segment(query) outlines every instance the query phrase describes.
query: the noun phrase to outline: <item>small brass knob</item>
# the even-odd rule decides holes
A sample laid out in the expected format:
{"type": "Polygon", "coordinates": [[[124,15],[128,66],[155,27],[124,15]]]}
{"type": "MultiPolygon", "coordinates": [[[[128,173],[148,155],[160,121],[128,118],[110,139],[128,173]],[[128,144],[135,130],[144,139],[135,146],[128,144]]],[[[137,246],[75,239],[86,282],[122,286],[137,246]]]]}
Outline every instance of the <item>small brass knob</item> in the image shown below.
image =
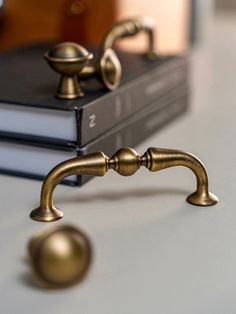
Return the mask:
{"type": "Polygon", "coordinates": [[[60,288],[73,285],[77,283],[83,279],[89,268],[91,261],[92,251],[90,242],[87,236],[77,228],[67,225],[62,225],[47,229],[40,232],[32,237],[29,242],[28,248],[30,260],[33,270],[36,283],[42,287],[51,288],[60,288]]]}
{"type": "Polygon", "coordinates": [[[99,60],[98,64],[95,66],[91,66],[91,65],[84,67],[80,73],[79,74],[79,79],[85,79],[89,78],[93,76],[96,76],[108,90],[114,90],[119,86],[121,78],[122,72],[121,65],[116,53],[113,49],[108,48],[104,51],[99,60]]]}
{"type": "Polygon", "coordinates": [[[88,52],[85,48],[75,43],[71,42],[63,42],[65,43],[58,44],[44,55],[45,58],[52,69],[61,75],[60,81],[58,87],[56,94],[56,97],[64,99],[72,99],[84,96],[77,78],[78,73],[84,68],[93,57],[93,54],[88,52]]]}

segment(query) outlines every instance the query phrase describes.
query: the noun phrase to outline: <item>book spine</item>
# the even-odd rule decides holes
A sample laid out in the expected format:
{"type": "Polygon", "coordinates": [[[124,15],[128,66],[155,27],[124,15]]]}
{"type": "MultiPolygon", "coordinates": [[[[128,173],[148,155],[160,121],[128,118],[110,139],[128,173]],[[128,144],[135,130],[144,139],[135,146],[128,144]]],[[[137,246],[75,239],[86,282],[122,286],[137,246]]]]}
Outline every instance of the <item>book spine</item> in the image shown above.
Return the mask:
{"type": "MultiPolygon", "coordinates": [[[[127,146],[134,147],[156,131],[166,125],[182,113],[185,112],[188,106],[188,99],[189,97],[185,87],[183,86],[174,94],[168,96],[172,97],[164,97],[160,100],[158,100],[158,109],[156,109],[156,101],[137,113],[105,134],[81,148],[56,145],[45,145],[45,143],[41,141],[33,143],[24,139],[1,137],[0,141],[10,144],[24,152],[25,149],[30,152],[39,149],[39,152],[43,154],[45,160],[44,152],[47,154],[54,153],[59,154],[61,153],[69,156],[62,159],[72,158],[98,151],[102,151],[109,156],[113,155],[119,148],[127,146]]],[[[15,176],[31,178],[42,180],[44,179],[45,173],[34,173],[26,172],[20,169],[16,170],[9,168],[11,167],[5,168],[6,164],[2,161],[0,168],[0,173],[15,176]]],[[[72,178],[70,177],[67,178],[62,182],[67,185],[74,185],[81,186],[93,177],[85,175],[72,178]]],[[[5,155],[3,154],[3,161],[5,155]]]]}
{"type": "MultiPolygon", "coordinates": [[[[94,101],[81,112],[77,112],[78,130],[78,146],[83,146],[93,140],[136,112],[148,105],[158,98],[167,93],[184,82],[187,87],[188,73],[188,62],[186,57],[175,57],[154,68],[146,73],[141,75],[132,81],[120,86],[117,90],[107,94],[100,98],[94,101]]],[[[158,101],[156,105],[158,109],[158,101]]]]}
{"type": "MultiPolygon", "coordinates": [[[[187,110],[188,106],[189,95],[185,94],[168,103],[162,105],[160,109],[155,109],[155,106],[151,106],[147,114],[138,119],[135,120],[123,128],[118,129],[115,133],[113,132],[108,136],[94,142],[90,145],[85,146],[83,149],[78,152],[78,155],[82,155],[98,151],[102,151],[109,156],[113,155],[119,148],[124,147],[134,147],[139,144],[153,133],[169,123],[174,119],[187,110]]],[[[92,178],[91,176],[83,175],[78,177],[78,185],[81,186],[82,185],[92,178]]]]}

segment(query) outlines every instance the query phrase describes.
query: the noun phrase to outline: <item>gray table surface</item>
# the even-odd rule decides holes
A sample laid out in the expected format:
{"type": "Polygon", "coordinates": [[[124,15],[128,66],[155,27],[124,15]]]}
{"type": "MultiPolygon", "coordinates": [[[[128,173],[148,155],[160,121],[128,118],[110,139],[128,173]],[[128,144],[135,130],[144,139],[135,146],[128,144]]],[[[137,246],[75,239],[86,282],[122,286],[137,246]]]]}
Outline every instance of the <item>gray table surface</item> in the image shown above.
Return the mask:
{"type": "Polygon", "coordinates": [[[28,219],[28,213],[37,205],[41,186],[40,182],[4,176],[0,176],[0,205],[1,209],[0,232],[0,264],[1,268],[0,283],[0,313],[42,313],[119,314],[194,313],[199,314],[236,313],[236,186],[236,147],[235,143],[236,131],[236,21],[218,19],[211,32],[206,35],[206,41],[195,49],[193,56],[193,86],[192,109],[189,113],[155,135],[137,148],[141,154],[150,146],[177,148],[190,151],[200,157],[208,168],[211,189],[221,200],[217,206],[203,208],[191,206],[185,202],[186,195],[195,189],[195,179],[191,172],[181,167],[151,174],[144,168],[132,177],[124,178],[111,171],[104,178],[96,178],[81,189],[59,186],[55,195],[58,206],[64,209],[65,215],[63,222],[76,224],[88,233],[93,244],[95,254],[92,268],[83,283],[72,288],[58,291],[40,290],[31,283],[29,267],[26,262],[26,244],[33,232],[45,226],[28,219]]]}

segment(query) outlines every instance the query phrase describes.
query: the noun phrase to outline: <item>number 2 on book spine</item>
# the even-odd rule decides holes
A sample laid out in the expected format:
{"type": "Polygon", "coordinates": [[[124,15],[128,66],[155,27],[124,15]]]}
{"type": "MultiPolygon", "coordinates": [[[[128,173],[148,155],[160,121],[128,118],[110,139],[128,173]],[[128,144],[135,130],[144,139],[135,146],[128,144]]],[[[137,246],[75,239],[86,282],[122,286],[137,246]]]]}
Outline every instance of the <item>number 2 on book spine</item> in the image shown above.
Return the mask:
{"type": "Polygon", "coordinates": [[[96,121],[95,123],[96,119],[96,114],[93,114],[89,116],[89,127],[92,128],[96,126],[96,121]]]}

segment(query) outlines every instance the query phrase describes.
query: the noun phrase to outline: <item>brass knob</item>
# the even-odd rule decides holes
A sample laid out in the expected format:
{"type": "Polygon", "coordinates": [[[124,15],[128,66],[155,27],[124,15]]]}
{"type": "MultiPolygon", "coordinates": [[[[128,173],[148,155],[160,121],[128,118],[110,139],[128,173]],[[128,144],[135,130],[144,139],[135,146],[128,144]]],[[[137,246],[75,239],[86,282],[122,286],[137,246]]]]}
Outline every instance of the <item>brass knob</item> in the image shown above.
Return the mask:
{"type": "Polygon", "coordinates": [[[131,148],[122,148],[115,153],[111,158],[107,157],[103,152],[99,152],[82,156],[62,162],[53,169],[50,172],[45,178],[41,190],[41,195],[40,206],[32,211],[30,216],[33,220],[45,222],[53,221],[63,217],[63,213],[61,210],[54,206],[53,197],[53,192],[57,184],[59,184],[65,177],[72,175],[79,175],[83,174],[87,175],[102,176],[111,168],[123,176],[128,176],[132,175],[142,166],[144,166],[152,172],[154,172],[171,167],[178,166],[184,166],[190,169],[195,174],[197,184],[196,191],[187,197],[187,202],[194,205],[201,206],[208,206],[216,204],[218,202],[218,198],[213,194],[209,192],[208,176],[205,168],[201,161],[192,154],[178,150],[155,148],[150,148],[141,157],[137,152],[131,148]]]}
{"type": "Polygon", "coordinates": [[[90,266],[92,253],[90,241],[84,233],[75,227],[67,225],[62,225],[41,231],[31,238],[28,245],[28,249],[30,261],[36,282],[39,286],[49,288],[59,288],[74,285],[83,279],[87,272],[90,266]]]}
{"type": "Polygon", "coordinates": [[[101,81],[108,90],[114,90],[119,86],[121,78],[122,72],[121,65],[119,60],[114,50],[109,48],[104,51],[99,60],[98,65],[94,66],[89,65],[83,68],[81,72],[79,74],[79,79],[86,79],[95,76],[101,81]]]}
{"type": "Polygon", "coordinates": [[[78,73],[84,68],[93,57],[93,54],[88,52],[85,48],[75,43],[69,42],[63,42],[65,43],[58,44],[44,55],[45,58],[52,69],[61,75],[61,76],[57,90],[56,97],[63,99],[72,99],[84,96],[84,94],[81,88],[77,78],[78,73]]]}

